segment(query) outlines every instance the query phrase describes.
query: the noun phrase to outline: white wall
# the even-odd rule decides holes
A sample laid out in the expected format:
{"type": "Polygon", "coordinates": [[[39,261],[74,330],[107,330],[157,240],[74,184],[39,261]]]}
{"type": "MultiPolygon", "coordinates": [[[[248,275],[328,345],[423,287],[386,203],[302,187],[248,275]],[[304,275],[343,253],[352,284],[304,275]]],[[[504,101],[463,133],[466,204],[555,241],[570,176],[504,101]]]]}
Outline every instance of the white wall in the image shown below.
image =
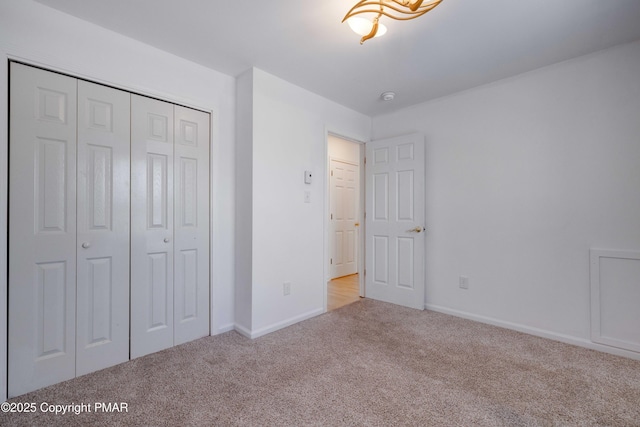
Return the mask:
{"type": "Polygon", "coordinates": [[[640,250],[640,41],[582,57],[373,119],[373,139],[419,131],[425,134],[427,143],[427,307],[594,347],[589,340],[589,247],[640,250]],[[469,290],[458,289],[458,275],[470,276],[469,290]]]}
{"type": "Polygon", "coordinates": [[[235,258],[235,328],[246,335],[251,335],[252,315],[252,269],[253,205],[253,68],[236,78],[236,189],[235,258]]]}
{"type": "MultiPolygon", "coordinates": [[[[328,209],[327,192],[327,130],[358,140],[368,141],[371,123],[369,118],[300,88],[258,69],[254,68],[251,72],[253,89],[252,145],[252,285],[251,336],[259,336],[324,311],[324,279],[325,261],[324,242],[327,237],[325,226],[328,209]],[[304,184],[304,170],[312,170],[313,184],[304,184]],[[283,282],[291,282],[291,295],[283,296],[283,282]],[[311,191],[311,203],[304,203],[304,190],[311,191]]],[[[237,158],[237,170],[249,168],[245,159],[237,158]]]]}
{"type": "MultiPolygon", "coordinates": [[[[6,242],[7,230],[7,164],[8,154],[7,128],[8,70],[7,59],[16,59],[118,87],[211,111],[213,115],[212,174],[212,306],[212,334],[232,328],[234,320],[233,305],[234,195],[235,81],[233,77],[224,75],[54,10],[29,0],[0,2],[0,57],[5,62],[0,68],[0,113],[0,178],[0,220],[0,241],[6,242]]],[[[0,402],[6,398],[6,294],[7,261],[6,245],[0,243],[0,367],[0,402]]]]}

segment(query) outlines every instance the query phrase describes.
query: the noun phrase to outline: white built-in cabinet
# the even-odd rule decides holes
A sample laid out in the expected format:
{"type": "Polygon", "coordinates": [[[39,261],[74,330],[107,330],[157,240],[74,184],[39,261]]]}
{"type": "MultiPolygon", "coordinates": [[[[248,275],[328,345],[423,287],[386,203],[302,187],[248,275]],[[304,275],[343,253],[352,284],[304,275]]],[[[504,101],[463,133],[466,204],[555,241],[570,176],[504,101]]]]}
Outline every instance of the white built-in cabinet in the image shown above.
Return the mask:
{"type": "Polygon", "coordinates": [[[10,86],[9,311],[8,392],[12,397],[209,334],[209,114],[17,63],[11,63],[10,86]]]}

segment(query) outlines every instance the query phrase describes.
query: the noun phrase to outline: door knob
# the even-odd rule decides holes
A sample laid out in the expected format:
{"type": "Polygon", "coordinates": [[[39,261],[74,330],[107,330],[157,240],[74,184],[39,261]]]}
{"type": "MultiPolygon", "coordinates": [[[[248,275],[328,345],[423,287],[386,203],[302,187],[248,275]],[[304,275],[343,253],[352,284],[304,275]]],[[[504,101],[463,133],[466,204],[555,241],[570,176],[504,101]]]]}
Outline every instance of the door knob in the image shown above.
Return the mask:
{"type": "Polygon", "coordinates": [[[353,225],[356,227],[357,227],[361,224],[358,222],[357,222],[353,225]]]}
{"type": "Polygon", "coordinates": [[[86,249],[90,247],[90,243],[86,242],[82,243],[82,248],[86,249]]]}
{"type": "Polygon", "coordinates": [[[425,229],[422,227],[418,226],[412,229],[406,231],[408,232],[412,232],[419,233],[423,231],[425,229]]]}
{"type": "Polygon", "coordinates": [[[171,240],[168,238],[164,238],[164,242],[167,243],[171,240]]]}

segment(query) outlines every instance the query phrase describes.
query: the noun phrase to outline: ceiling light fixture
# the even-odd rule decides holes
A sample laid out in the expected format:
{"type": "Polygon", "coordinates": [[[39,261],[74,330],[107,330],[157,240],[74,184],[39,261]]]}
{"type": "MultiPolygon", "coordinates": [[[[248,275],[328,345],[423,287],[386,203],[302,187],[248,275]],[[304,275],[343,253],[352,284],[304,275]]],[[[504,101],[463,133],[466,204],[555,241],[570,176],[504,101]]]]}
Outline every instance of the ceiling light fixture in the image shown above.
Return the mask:
{"type": "MultiPolygon", "coordinates": [[[[365,36],[371,33],[374,24],[369,20],[365,18],[361,17],[353,16],[355,17],[348,18],[347,22],[352,30],[356,33],[362,36],[365,36]]],[[[387,32],[387,27],[379,23],[377,32],[375,33],[374,37],[379,37],[383,35],[387,32]]]]}
{"type": "Polygon", "coordinates": [[[378,22],[382,15],[397,20],[411,20],[423,15],[439,5],[444,0],[360,0],[349,11],[344,17],[342,22],[347,21],[354,32],[363,36],[360,42],[361,45],[367,40],[371,38],[380,36],[386,33],[386,27],[378,22]],[[367,19],[356,15],[374,16],[372,20],[367,19]]]}

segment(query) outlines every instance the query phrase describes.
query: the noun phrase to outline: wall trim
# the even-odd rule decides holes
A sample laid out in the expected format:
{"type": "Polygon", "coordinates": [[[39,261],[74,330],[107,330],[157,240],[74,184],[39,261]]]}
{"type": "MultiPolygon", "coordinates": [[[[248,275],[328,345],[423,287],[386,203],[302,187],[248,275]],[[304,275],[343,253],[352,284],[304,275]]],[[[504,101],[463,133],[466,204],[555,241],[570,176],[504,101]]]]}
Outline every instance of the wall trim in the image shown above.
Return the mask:
{"type": "MultiPolygon", "coordinates": [[[[601,304],[602,294],[607,288],[608,282],[602,283],[601,266],[601,259],[613,259],[640,262],[640,252],[634,251],[615,250],[590,248],[590,286],[591,310],[590,314],[591,336],[591,340],[596,343],[628,350],[635,352],[640,352],[640,342],[627,340],[626,337],[614,336],[609,328],[609,335],[604,335],[602,329],[603,323],[607,322],[608,318],[605,308],[601,304]]],[[[621,298],[632,300],[634,296],[629,295],[621,298]]],[[[615,311],[623,309],[617,303],[615,311]]],[[[633,325],[635,321],[631,320],[629,323],[633,325]]],[[[613,317],[618,317],[615,313],[613,317]]]]}
{"type": "Polygon", "coordinates": [[[235,330],[242,335],[248,338],[253,339],[260,337],[300,322],[324,313],[324,308],[319,308],[308,312],[265,327],[252,331],[238,324],[235,325],[235,330]]]}
{"type": "Polygon", "coordinates": [[[239,324],[235,324],[234,326],[234,330],[245,337],[251,339],[251,331],[247,328],[239,324]]]}
{"type": "Polygon", "coordinates": [[[577,346],[589,349],[611,354],[637,360],[640,360],[640,353],[599,344],[585,339],[520,324],[458,310],[432,304],[426,304],[425,309],[466,319],[512,330],[577,346]]]}
{"type": "Polygon", "coordinates": [[[236,329],[236,325],[234,323],[230,323],[225,325],[220,326],[217,330],[212,333],[211,336],[213,336],[228,332],[236,329]]]}

